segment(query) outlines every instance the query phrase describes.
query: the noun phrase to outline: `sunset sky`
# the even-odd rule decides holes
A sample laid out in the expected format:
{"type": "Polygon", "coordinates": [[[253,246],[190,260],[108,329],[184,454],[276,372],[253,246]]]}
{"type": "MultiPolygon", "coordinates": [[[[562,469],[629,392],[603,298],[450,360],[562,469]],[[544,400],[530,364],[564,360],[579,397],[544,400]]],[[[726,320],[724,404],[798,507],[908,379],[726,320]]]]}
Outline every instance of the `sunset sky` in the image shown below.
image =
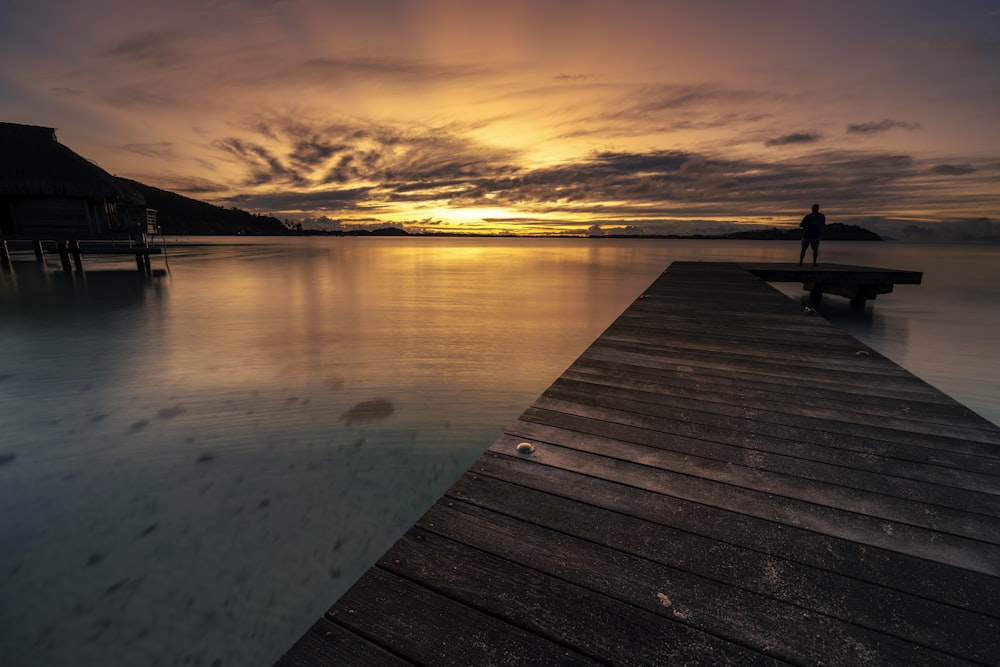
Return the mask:
{"type": "Polygon", "coordinates": [[[170,3],[145,0],[5,0],[0,11],[0,121],[55,127],[59,141],[114,174],[206,201],[331,227],[396,224],[409,229],[535,233],[719,231],[731,223],[794,224],[818,201],[832,222],[859,224],[903,238],[931,228],[943,236],[1000,234],[1000,3],[996,0],[655,0],[551,0],[484,2],[473,0],[178,0],[170,3]]]}

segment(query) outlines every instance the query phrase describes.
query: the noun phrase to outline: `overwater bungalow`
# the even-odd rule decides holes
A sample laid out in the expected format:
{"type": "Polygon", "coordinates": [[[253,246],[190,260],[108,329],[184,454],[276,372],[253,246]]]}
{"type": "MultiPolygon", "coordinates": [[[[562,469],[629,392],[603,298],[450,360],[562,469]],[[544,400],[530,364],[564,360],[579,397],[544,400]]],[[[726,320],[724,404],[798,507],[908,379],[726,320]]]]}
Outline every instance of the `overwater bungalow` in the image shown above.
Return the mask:
{"type": "Polygon", "coordinates": [[[156,211],[146,208],[143,194],[57,141],[55,128],[0,122],[0,238],[41,239],[55,240],[107,238],[117,235],[127,235],[134,239],[155,229],[156,211]]]}

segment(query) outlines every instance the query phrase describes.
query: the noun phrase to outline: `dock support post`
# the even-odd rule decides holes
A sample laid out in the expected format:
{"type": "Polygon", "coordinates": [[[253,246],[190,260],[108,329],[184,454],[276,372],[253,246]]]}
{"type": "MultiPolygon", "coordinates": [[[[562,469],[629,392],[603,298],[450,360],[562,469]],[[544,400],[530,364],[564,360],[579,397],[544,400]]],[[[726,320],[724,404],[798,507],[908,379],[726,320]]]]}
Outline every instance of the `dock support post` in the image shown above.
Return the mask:
{"type": "Polygon", "coordinates": [[[62,267],[65,272],[72,272],[72,266],[70,262],[70,252],[69,241],[64,241],[57,245],[62,267]]]}
{"type": "Polygon", "coordinates": [[[148,252],[136,252],[135,255],[137,269],[147,273],[152,273],[151,264],[148,252]]]}
{"type": "Polygon", "coordinates": [[[149,241],[149,237],[145,230],[137,227],[135,241],[136,252],[135,256],[138,269],[147,273],[151,273],[151,264],[148,250],[150,246],[149,241]]]}
{"type": "Polygon", "coordinates": [[[11,269],[12,265],[8,247],[6,239],[0,241],[0,265],[4,269],[11,269]]]}
{"type": "Polygon", "coordinates": [[[36,258],[38,262],[44,263],[44,252],[42,243],[40,239],[34,239],[33,242],[33,247],[36,258]]]}
{"type": "Polygon", "coordinates": [[[70,252],[72,253],[74,263],[78,272],[82,272],[83,270],[82,255],[79,241],[75,240],[68,244],[70,252]]]}

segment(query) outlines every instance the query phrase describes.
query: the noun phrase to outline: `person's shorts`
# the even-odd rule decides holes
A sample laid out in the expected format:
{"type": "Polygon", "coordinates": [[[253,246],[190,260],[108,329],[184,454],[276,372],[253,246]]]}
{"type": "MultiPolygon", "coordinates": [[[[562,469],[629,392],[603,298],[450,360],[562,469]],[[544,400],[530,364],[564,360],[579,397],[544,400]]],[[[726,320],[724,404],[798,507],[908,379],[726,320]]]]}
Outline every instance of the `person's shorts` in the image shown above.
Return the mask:
{"type": "Polygon", "coordinates": [[[802,242],[801,246],[803,250],[810,246],[815,250],[817,250],[820,242],[820,237],[814,238],[802,238],[802,242]]]}

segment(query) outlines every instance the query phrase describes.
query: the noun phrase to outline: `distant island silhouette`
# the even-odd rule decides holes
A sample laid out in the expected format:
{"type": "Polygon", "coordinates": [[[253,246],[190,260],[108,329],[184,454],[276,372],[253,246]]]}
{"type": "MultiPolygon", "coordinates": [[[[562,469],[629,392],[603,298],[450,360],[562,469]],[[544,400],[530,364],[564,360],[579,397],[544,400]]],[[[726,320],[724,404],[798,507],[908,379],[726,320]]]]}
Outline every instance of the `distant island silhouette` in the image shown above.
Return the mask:
{"type": "MultiPolygon", "coordinates": [[[[797,227],[784,229],[775,227],[758,229],[711,235],[704,234],[684,235],[622,235],[608,234],[599,236],[599,238],[650,238],[707,239],[715,240],[726,239],[749,240],[800,240],[802,235],[802,229],[797,227]]],[[[858,226],[841,223],[832,223],[825,226],[823,232],[823,240],[880,241],[884,240],[879,234],[858,226]]]]}
{"type": "MultiPolygon", "coordinates": [[[[389,226],[375,229],[337,230],[305,229],[292,223],[284,222],[273,216],[255,214],[233,207],[228,208],[204,202],[128,179],[122,179],[142,193],[148,207],[157,210],[157,219],[162,233],[172,236],[204,235],[293,236],[431,236],[435,237],[490,236],[516,237],[512,234],[496,235],[459,232],[428,232],[413,234],[397,227],[389,226]]],[[[720,234],[613,234],[588,235],[589,238],[654,238],[724,240],[796,240],[801,238],[802,231],[799,227],[785,229],[772,227],[720,234]]],[[[825,227],[823,240],[883,241],[879,235],[861,227],[833,222],[825,227]]]]}

